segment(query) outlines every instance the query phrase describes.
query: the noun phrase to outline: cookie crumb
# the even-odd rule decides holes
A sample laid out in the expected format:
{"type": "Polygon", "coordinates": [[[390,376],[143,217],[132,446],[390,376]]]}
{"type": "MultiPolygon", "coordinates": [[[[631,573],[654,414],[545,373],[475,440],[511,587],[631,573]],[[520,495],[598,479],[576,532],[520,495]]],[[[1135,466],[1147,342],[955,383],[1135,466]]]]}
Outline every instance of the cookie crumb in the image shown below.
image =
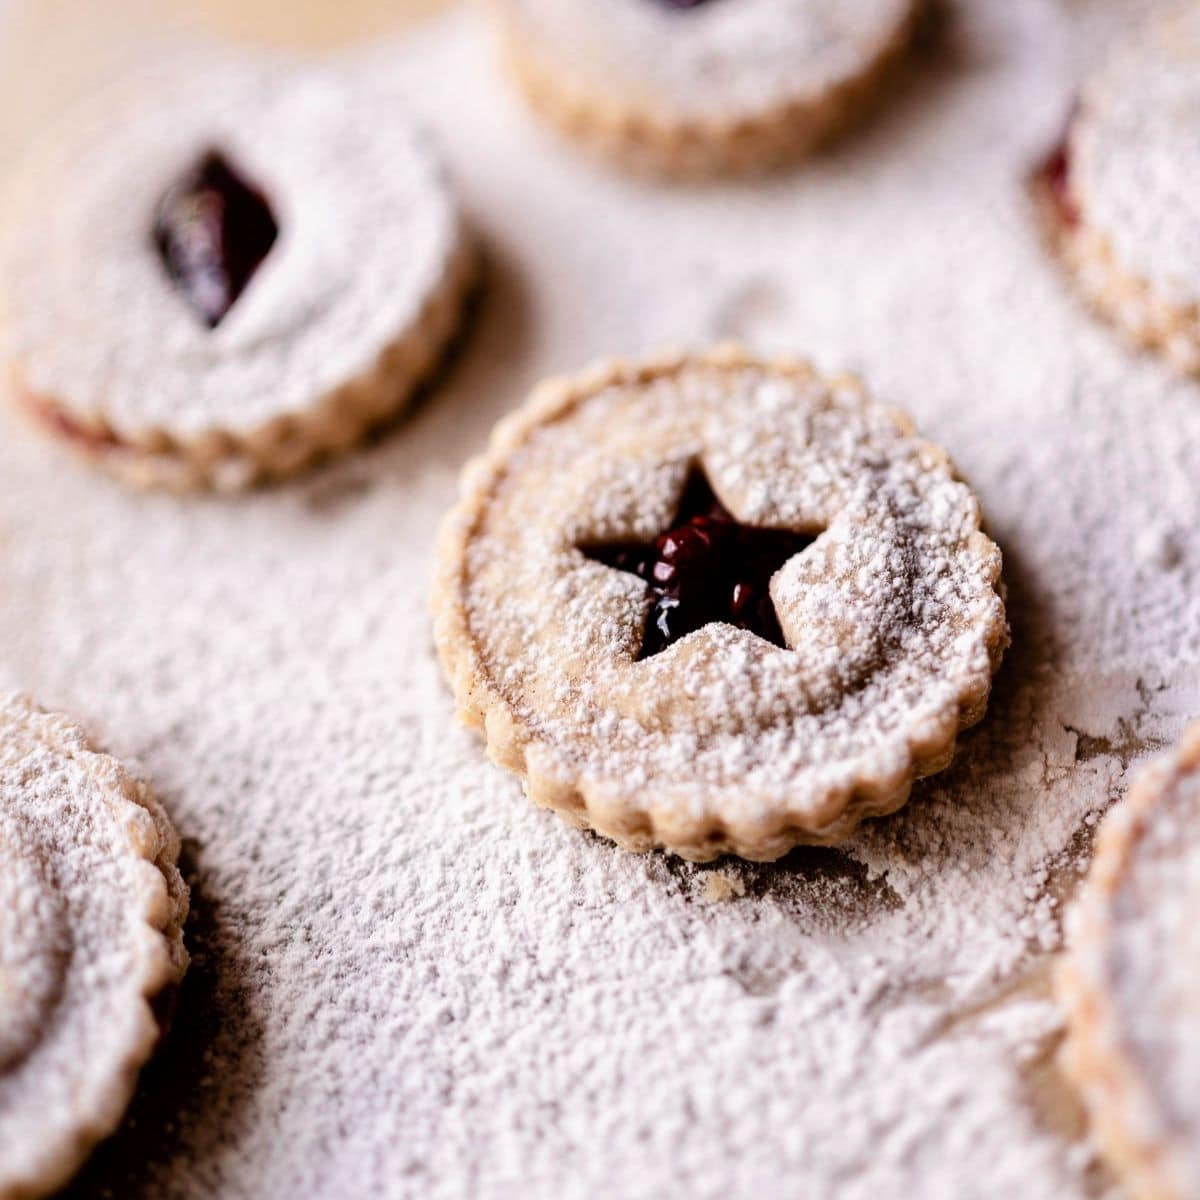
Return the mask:
{"type": "Polygon", "coordinates": [[[705,874],[704,879],[703,900],[707,903],[716,903],[726,901],[736,897],[741,897],[745,895],[745,884],[739,877],[726,874],[720,871],[710,871],[705,874]]]}

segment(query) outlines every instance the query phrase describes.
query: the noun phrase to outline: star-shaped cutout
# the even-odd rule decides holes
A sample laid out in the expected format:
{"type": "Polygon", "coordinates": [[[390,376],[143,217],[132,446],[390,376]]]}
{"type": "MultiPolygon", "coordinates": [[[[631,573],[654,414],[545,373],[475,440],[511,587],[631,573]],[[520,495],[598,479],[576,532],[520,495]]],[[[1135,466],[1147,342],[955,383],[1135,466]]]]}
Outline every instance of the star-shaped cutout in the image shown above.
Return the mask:
{"type": "Polygon", "coordinates": [[[638,658],[639,662],[661,652],[681,638],[709,623],[719,622],[748,630],[781,648],[786,645],[769,591],[770,580],[783,564],[813,542],[817,534],[743,525],[720,503],[701,467],[692,467],[675,516],[668,529],[649,542],[590,545],[578,547],[587,558],[637,576],[649,587],[652,599],[638,658]]]}

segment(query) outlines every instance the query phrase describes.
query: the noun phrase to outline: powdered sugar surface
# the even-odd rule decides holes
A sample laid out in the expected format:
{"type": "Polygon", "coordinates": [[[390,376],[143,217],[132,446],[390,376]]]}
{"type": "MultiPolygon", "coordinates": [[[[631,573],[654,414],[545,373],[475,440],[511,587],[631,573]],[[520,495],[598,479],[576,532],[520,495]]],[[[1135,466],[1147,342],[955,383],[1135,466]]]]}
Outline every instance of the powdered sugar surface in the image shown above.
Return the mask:
{"type": "Polygon", "coordinates": [[[668,826],[715,820],[725,830],[776,828],[787,817],[815,831],[842,816],[829,800],[863,782],[894,790],[906,781],[917,742],[948,743],[964,710],[986,695],[994,654],[1004,645],[1003,607],[994,587],[999,554],[978,532],[979,505],[937,452],[851,388],[750,365],[716,366],[695,362],[645,384],[616,382],[531,429],[495,467],[465,547],[462,575],[438,599],[465,606],[467,645],[449,644],[447,653],[462,655],[536,745],[540,773],[588,784],[589,791],[668,826]],[[646,661],[637,661],[648,601],[642,581],[586,558],[579,547],[651,539],[668,527],[691,463],[702,464],[715,491],[739,520],[760,526],[809,530],[816,540],[781,567],[770,587],[788,649],[731,627],[708,625],[646,661]]]}
{"type": "Polygon", "coordinates": [[[182,439],[218,430],[251,432],[276,417],[306,410],[373,368],[384,349],[416,322],[426,302],[442,284],[458,239],[456,213],[435,165],[389,80],[364,81],[334,70],[290,73],[282,63],[257,64],[234,54],[226,60],[185,56],[88,99],[39,147],[20,177],[11,212],[3,275],[12,349],[28,388],[84,415],[99,414],[127,438],[162,429],[182,439]],[[278,238],[232,309],[214,331],[199,320],[161,263],[152,233],[157,207],[168,190],[215,147],[267,198],[280,228],[278,238]]]}
{"type": "Polygon", "coordinates": [[[726,121],[762,113],[790,101],[817,100],[827,91],[868,71],[914,9],[912,0],[715,0],[689,10],[658,0],[608,0],[600,6],[587,0],[500,0],[520,51],[534,55],[553,73],[601,98],[645,108],[671,119],[703,117],[726,121]]]}
{"type": "Polygon", "coordinates": [[[1059,890],[1081,864],[1092,815],[1121,790],[1127,759],[1169,738],[1198,707],[1200,407],[1194,387],[1126,351],[1086,315],[1041,246],[1026,206],[1023,175],[1056,137],[1080,71],[1103,47],[1093,32],[1118,10],[1090,3],[1078,35],[1051,0],[974,0],[872,129],[792,175],[748,186],[658,187],[594,170],[544,133],[509,93],[467,11],[432,24],[373,59],[439,128],[464,198],[493,252],[492,285],[463,359],[423,409],[382,444],[307,481],[233,503],[126,494],[9,424],[0,443],[0,675],[90,719],[114,747],[143,761],[183,833],[194,883],[193,959],[175,1027],[127,1130],[100,1154],[76,1194],[316,1196],[433,1195],[911,1195],[1081,1197],[1093,1186],[1049,1060],[1059,1021],[1039,981],[1059,933],[1059,890]],[[1014,640],[986,718],[949,772],[921,788],[900,816],[865,828],[846,852],[797,852],[773,867],[718,866],[746,895],[708,904],[707,872],[654,856],[633,857],[534,809],[455,721],[431,649],[425,604],[436,521],[452,501],[459,466],[536,379],[603,355],[725,335],[861,371],[878,399],[910,408],[924,434],[948,448],[976,491],[1005,557],[1014,640]]]}
{"type": "Polygon", "coordinates": [[[1169,304],[1182,307],[1200,303],[1200,155],[1196,154],[1195,132],[1200,122],[1200,8],[1180,5],[1178,11],[1144,31],[1133,25],[1126,44],[1086,90],[1083,115],[1072,137],[1072,178],[1087,222],[1110,240],[1117,263],[1169,304]]]}

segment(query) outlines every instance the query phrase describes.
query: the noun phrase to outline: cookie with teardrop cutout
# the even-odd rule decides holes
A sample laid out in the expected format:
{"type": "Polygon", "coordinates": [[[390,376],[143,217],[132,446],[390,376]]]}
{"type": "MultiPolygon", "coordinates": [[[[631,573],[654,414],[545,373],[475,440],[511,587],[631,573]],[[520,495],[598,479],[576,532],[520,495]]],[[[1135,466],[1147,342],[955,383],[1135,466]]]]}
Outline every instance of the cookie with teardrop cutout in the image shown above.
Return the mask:
{"type": "Polygon", "coordinates": [[[56,438],[135,483],[230,488],[295,471],[321,455],[344,449],[399,409],[434,366],[458,325],[473,257],[441,167],[390,83],[347,67],[303,66],[230,57],[188,56],[163,68],[142,71],[95,96],[40,137],[9,192],[0,268],[0,309],[20,405],[56,438]]]}

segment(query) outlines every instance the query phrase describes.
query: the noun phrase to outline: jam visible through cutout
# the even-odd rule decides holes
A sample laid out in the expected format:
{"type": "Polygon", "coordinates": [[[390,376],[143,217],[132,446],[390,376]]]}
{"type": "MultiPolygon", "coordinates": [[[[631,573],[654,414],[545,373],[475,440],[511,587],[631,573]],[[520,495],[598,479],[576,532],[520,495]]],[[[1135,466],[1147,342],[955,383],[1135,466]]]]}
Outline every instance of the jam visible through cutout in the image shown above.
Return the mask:
{"type": "Polygon", "coordinates": [[[74,443],[87,452],[96,454],[122,447],[122,441],[109,430],[99,430],[91,428],[52,402],[40,396],[23,390],[18,393],[18,398],[33,418],[40,422],[57,436],[74,443]]]}
{"type": "Polygon", "coordinates": [[[239,176],[222,155],[214,151],[207,153],[198,165],[171,188],[158,206],[153,235],[162,263],[177,288],[208,327],[214,329],[228,313],[272,247],[279,229],[263,194],[239,176]]]}
{"type": "Polygon", "coordinates": [[[1041,188],[1046,199],[1053,209],[1053,217],[1063,228],[1072,228],[1079,223],[1080,213],[1078,204],[1073,194],[1072,182],[1071,135],[1080,108],[1076,102],[1068,116],[1061,138],[1054,148],[1041,163],[1035,174],[1035,184],[1041,188]]]}
{"type": "Polygon", "coordinates": [[[1079,211],[1071,192],[1071,167],[1068,143],[1064,140],[1048,157],[1041,167],[1040,174],[1043,184],[1054,207],[1056,217],[1065,226],[1075,226],[1079,220],[1079,211]]]}
{"type": "Polygon", "coordinates": [[[816,534],[741,525],[716,497],[702,469],[692,469],[671,527],[650,542],[592,545],[579,548],[587,558],[637,576],[648,585],[652,598],[638,659],[643,660],[661,652],[687,634],[715,621],[750,631],[781,648],[786,645],[769,592],[769,581],[783,564],[814,541],[816,534]]]}

